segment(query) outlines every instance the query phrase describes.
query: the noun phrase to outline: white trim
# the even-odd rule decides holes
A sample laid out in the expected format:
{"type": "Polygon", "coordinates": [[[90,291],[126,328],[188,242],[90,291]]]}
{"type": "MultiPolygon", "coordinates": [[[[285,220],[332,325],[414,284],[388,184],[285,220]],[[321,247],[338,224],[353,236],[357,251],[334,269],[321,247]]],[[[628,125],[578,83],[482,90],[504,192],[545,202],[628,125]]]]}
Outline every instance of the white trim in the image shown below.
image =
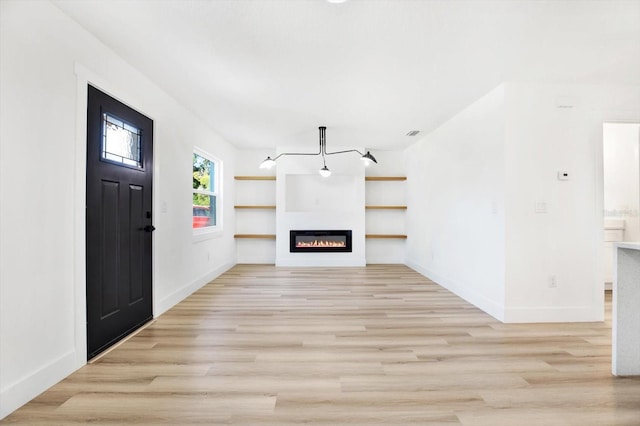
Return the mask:
{"type": "Polygon", "coordinates": [[[192,191],[195,193],[205,195],[218,196],[218,194],[219,193],[206,190],[198,189],[193,189],[192,191]]]}
{"type": "Polygon", "coordinates": [[[428,269],[421,266],[415,261],[407,259],[406,265],[446,289],[487,313],[498,320],[504,322],[504,317],[505,307],[498,302],[490,299],[473,291],[471,291],[465,286],[459,284],[449,279],[439,276],[428,269]]]}
{"type": "Polygon", "coordinates": [[[221,238],[223,230],[223,212],[224,208],[222,187],[224,187],[223,176],[223,163],[219,158],[196,146],[193,146],[193,153],[210,161],[215,164],[215,168],[214,187],[209,190],[192,189],[192,193],[214,196],[216,197],[216,225],[200,228],[192,228],[193,240],[194,243],[215,238],[221,238]]]}
{"type": "Polygon", "coordinates": [[[0,419],[5,417],[25,404],[78,369],[77,363],[78,355],[72,351],[61,356],[16,382],[3,388],[0,392],[0,419]]]}
{"type": "MultiPolygon", "coordinates": [[[[303,258],[285,257],[276,260],[276,266],[279,267],[366,267],[366,262],[364,258],[356,258],[350,257],[346,258],[342,257],[327,257],[314,253],[312,258],[306,256],[303,258]]],[[[299,253],[303,255],[305,253],[299,253]]]]}
{"type": "Polygon", "coordinates": [[[86,144],[87,124],[86,120],[89,73],[85,68],[76,63],[75,67],[76,81],[76,131],[74,171],[74,193],[73,197],[75,204],[73,208],[74,220],[74,296],[75,320],[74,335],[76,359],[76,369],[86,364],[87,354],[86,302],[86,219],[85,215],[86,197],[86,162],[87,148],[86,144]]]}
{"type": "Polygon", "coordinates": [[[542,307],[517,307],[505,309],[505,323],[548,323],[571,322],[598,322],[603,320],[599,318],[599,313],[596,305],[591,306],[568,306],[560,307],[556,306],[542,307]]]}
{"type": "Polygon", "coordinates": [[[235,262],[228,262],[213,270],[189,284],[178,289],[166,297],[158,301],[156,308],[156,318],[168,310],[202,287],[218,277],[225,272],[235,266],[235,262]]]}
{"type": "Polygon", "coordinates": [[[267,257],[268,256],[260,257],[253,257],[249,256],[247,257],[240,257],[237,259],[237,263],[240,264],[256,264],[275,265],[275,256],[271,256],[267,257]]]}
{"type": "Polygon", "coordinates": [[[559,307],[555,306],[543,307],[521,307],[507,308],[494,301],[467,289],[420,266],[414,261],[408,260],[406,265],[418,272],[502,322],[507,323],[544,323],[567,322],[591,322],[602,321],[597,304],[584,306],[569,306],[559,307]]]}
{"type": "Polygon", "coordinates": [[[384,265],[393,265],[404,264],[404,258],[389,257],[381,256],[366,256],[366,261],[367,265],[383,264],[384,265]]]}

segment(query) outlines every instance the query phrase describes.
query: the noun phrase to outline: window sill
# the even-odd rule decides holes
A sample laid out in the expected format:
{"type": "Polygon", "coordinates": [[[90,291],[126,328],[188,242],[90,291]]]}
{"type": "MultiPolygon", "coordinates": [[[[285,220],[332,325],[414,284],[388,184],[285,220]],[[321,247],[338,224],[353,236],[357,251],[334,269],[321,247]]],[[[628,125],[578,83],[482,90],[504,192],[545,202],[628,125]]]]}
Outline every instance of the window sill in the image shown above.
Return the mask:
{"type": "Polygon", "coordinates": [[[222,229],[218,227],[212,228],[199,228],[193,230],[192,242],[195,243],[201,242],[207,240],[214,239],[222,237],[223,233],[222,229]]]}

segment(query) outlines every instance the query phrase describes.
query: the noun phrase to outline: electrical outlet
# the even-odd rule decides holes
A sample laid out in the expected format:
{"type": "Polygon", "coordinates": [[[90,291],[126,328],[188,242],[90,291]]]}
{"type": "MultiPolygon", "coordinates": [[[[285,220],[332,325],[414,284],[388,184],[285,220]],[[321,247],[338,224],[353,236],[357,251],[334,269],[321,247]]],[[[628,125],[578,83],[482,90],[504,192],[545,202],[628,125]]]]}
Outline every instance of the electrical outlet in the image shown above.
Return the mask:
{"type": "Polygon", "coordinates": [[[549,278],[548,287],[551,288],[557,288],[557,277],[554,275],[550,275],[549,278]]]}

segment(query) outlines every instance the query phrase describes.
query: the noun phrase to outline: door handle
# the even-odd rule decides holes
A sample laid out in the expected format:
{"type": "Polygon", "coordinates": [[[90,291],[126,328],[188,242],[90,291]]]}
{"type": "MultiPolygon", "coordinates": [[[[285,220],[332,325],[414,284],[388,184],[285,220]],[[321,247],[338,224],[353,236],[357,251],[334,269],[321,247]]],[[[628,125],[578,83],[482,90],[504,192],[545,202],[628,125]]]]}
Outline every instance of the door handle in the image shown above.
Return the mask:
{"type": "Polygon", "coordinates": [[[151,232],[155,231],[156,228],[152,225],[148,225],[143,228],[143,230],[146,232],[151,232]]]}

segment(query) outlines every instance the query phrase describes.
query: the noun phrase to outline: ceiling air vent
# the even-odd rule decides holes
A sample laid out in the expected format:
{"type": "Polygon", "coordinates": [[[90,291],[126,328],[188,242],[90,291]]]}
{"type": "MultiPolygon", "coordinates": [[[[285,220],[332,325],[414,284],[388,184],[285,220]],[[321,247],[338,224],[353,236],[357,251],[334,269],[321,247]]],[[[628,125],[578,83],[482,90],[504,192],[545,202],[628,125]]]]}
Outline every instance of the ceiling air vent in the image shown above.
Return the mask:
{"type": "Polygon", "coordinates": [[[411,137],[415,136],[421,132],[418,130],[413,130],[409,131],[406,135],[406,136],[410,136],[411,137]]]}

